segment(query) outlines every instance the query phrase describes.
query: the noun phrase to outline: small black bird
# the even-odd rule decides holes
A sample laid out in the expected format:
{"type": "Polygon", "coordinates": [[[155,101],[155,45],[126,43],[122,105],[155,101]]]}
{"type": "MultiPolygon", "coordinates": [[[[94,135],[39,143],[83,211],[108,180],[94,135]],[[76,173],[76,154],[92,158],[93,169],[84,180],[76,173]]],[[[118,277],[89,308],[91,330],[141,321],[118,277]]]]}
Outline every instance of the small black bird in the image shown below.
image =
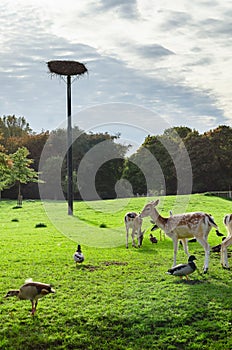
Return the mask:
{"type": "Polygon", "coordinates": [[[79,245],[78,244],[76,252],[74,253],[73,258],[77,265],[77,263],[82,263],[84,260],[84,256],[81,250],[81,246],[79,245]]]}
{"type": "Polygon", "coordinates": [[[212,252],[217,252],[218,254],[221,250],[221,244],[217,244],[219,245],[214,246],[211,248],[212,252]]]}
{"type": "Polygon", "coordinates": [[[197,260],[195,256],[193,255],[191,255],[188,260],[188,263],[186,264],[180,264],[173,267],[168,270],[167,273],[171,275],[178,276],[182,279],[183,276],[186,276],[186,279],[188,279],[188,275],[193,273],[196,269],[197,268],[194,262],[194,260],[197,260]]]}
{"type": "MultiPolygon", "coordinates": [[[[192,243],[193,242],[197,242],[197,239],[195,238],[191,238],[193,239],[188,239],[188,242],[192,243]]],[[[183,245],[182,241],[180,239],[180,245],[183,245]]]]}
{"type": "Polygon", "coordinates": [[[156,237],[154,237],[151,233],[150,236],[150,240],[152,244],[154,243],[158,243],[158,241],[156,237]]]}
{"type": "Polygon", "coordinates": [[[217,236],[221,237],[219,236],[225,236],[217,230],[216,231],[217,236]]]}
{"type": "MultiPolygon", "coordinates": [[[[210,249],[212,249],[212,252],[218,252],[218,254],[221,250],[221,244],[217,244],[219,245],[214,246],[210,249]]],[[[222,237],[222,241],[223,241],[227,238],[225,237],[226,236],[222,237]]]]}
{"type": "Polygon", "coordinates": [[[155,224],[151,229],[151,231],[154,231],[158,229],[159,227],[155,224]]]}

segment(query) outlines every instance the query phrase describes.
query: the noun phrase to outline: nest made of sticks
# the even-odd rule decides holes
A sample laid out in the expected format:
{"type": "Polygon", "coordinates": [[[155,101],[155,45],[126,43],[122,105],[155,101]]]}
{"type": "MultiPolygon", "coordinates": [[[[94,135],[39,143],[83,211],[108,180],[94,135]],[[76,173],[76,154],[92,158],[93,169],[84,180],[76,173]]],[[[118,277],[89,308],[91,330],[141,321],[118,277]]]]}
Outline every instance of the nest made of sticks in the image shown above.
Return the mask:
{"type": "Polygon", "coordinates": [[[84,64],[76,61],[62,60],[54,60],[47,62],[47,64],[49,69],[52,74],[62,75],[69,76],[76,75],[80,75],[84,74],[88,71],[84,64]]]}

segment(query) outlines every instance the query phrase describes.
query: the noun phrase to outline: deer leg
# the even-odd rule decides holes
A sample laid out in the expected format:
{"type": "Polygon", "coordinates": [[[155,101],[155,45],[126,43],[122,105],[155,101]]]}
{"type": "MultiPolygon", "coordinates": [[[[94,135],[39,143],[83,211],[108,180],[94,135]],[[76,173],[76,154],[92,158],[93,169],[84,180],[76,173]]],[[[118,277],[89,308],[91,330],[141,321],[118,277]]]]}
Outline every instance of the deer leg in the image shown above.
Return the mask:
{"type": "Polygon", "coordinates": [[[204,273],[207,273],[209,264],[210,248],[210,247],[207,241],[201,238],[197,238],[196,236],[198,242],[201,244],[204,249],[205,253],[205,258],[204,265],[203,269],[204,273]]]}
{"type": "Polygon", "coordinates": [[[222,246],[221,245],[220,254],[220,262],[223,267],[224,265],[224,255],[223,257],[224,253],[224,250],[222,246]]]}
{"type": "Polygon", "coordinates": [[[222,243],[221,246],[221,263],[223,267],[229,269],[228,256],[227,247],[231,245],[232,243],[232,236],[227,237],[222,243]]]}
{"type": "Polygon", "coordinates": [[[135,238],[135,232],[133,228],[132,230],[132,235],[131,233],[132,239],[132,246],[135,247],[136,247],[135,238]]]}
{"type": "Polygon", "coordinates": [[[142,244],[142,236],[141,231],[137,233],[138,249],[139,248],[140,248],[142,244]]]}
{"type": "Polygon", "coordinates": [[[223,262],[223,267],[229,269],[228,258],[228,254],[227,247],[224,247],[223,252],[223,256],[224,254],[223,258],[224,264],[223,262]]]}
{"type": "Polygon", "coordinates": [[[145,230],[141,231],[141,228],[138,233],[138,247],[141,247],[142,245],[143,240],[144,236],[144,234],[145,230]]]}
{"type": "Polygon", "coordinates": [[[129,232],[127,231],[129,231],[126,227],[126,247],[128,250],[128,238],[129,232]]]}
{"type": "Polygon", "coordinates": [[[176,259],[178,248],[178,241],[177,237],[173,237],[173,243],[174,253],[173,266],[177,265],[176,264],[176,259]]]}
{"type": "Polygon", "coordinates": [[[224,245],[225,244],[221,244],[221,258],[220,260],[222,267],[226,267],[225,257],[227,254],[226,249],[224,245]]]}
{"type": "Polygon", "coordinates": [[[188,245],[187,240],[185,239],[181,239],[183,246],[183,248],[185,253],[189,258],[188,245]]]}

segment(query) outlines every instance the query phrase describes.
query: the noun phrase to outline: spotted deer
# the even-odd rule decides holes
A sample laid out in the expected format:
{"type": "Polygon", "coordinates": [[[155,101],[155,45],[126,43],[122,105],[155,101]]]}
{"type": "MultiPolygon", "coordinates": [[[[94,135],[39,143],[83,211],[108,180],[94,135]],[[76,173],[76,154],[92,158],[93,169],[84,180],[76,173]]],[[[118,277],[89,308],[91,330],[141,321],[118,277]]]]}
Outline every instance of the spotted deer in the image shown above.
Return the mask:
{"type": "Polygon", "coordinates": [[[204,249],[205,253],[204,269],[204,273],[207,273],[209,264],[210,247],[207,240],[210,231],[212,227],[218,228],[212,216],[203,212],[196,212],[173,215],[167,218],[161,216],[156,208],[160,200],[156,200],[149,203],[145,205],[140,215],[141,219],[145,217],[150,216],[157,226],[163,230],[167,236],[171,238],[173,242],[174,252],[174,259],[173,266],[177,265],[176,264],[176,259],[178,248],[178,240],[181,240],[183,245],[184,250],[189,258],[188,245],[188,238],[195,237],[204,249]]]}
{"type": "Polygon", "coordinates": [[[135,247],[136,247],[135,238],[137,235],[138,247],[141,247],[145,230],[143,231],[141,231],[142,225],[142,220],[140,216],[135,212],[130,212],[125,215],[124,219],[126,230],[126,248],[128,248],[128,243],[129,229],[132,229],[132,235],[131,233],[132,239],[132,246],[135,247]]]}
{"type": "Polygon", "coordinates": [[[226,227],[228,233],[226,238],[222,241],[221,246],[221,261],[222,267],[229,269],[228,256],[227,248],[232,244],[232,214],[228,214],[224,217],[223,222],[226,227]]]}

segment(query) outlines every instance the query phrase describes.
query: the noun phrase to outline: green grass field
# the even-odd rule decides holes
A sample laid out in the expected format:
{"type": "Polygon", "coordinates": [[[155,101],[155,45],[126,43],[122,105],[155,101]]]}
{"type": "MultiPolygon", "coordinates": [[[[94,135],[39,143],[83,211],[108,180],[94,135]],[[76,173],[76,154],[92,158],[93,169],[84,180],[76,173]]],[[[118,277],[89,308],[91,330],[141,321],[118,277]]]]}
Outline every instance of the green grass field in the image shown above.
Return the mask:
{"type": "MultiPolygon", "coordinates": [[[[49,202],[44,206],[40,201],[24,201],[22,209],[13,209],[15,201],[0,201],[1,266],[0,291],[1,323],[0,334],[0,349],[14,350],[23,349],[71,349],[98,350],[181,349],[216,349],[227,350],[232,349],[231,323],[232,319],[232,271],[221,269],[219,253],[211,253],[208,275],[201,274],[204,260],[204,249],[197,243],[189,243],[189,251],[198,257],[196,262],[200,271],[190,275],[191,281],[181,280],[165,273],[172,265],[173,252],[172,241],[167,237],[160,240],[160,231],[154,231],[159,243],[152,245],[148,238],[152,225],[149,218],[144,219],[145,238],[141,249],[132,248],[130,243],[129,249],[125,249],[125,230],[123,222],[124,213],[131,210],[141,211],[148,198],[135,198],[128,200],[121,199],[95,202],[74,202],[74,218],[67,216],[67,203],[49,202]],[[39,300],[36,316],[32,317],[30,313],[31,305],[29,301],[20,301],[15,298],[3,298],[8,290],[19,288],[27,278],[47,283],[51,283],[56,290],[56,294],[49,295],[39,300]],[[76,267],[73,258],[77,243],[81,244],[85,259],[84,263],[76,267]],[[46,227],[35,227],[42,222],[46,227]]],[[[170,208],[175,213],[181,210],[183,204],[187,211],[204,211],[212,214],[222,233],[227,234],[222,222],[225,214],[232,212],[232,202],[225,199],[203,195],[177,197],[172,196],[164,197],[158,208],[164,216],[169,215],[170,208]]],[[[210,246],[218,244],[221,240],[212,228],[209,237],[210,246]]],[[[187,261],[185,254],[180,246],[177,258],[178,263],[187,261]]],[[[229,252],[229,262],[232,267],[231,248],[229,252]]]]}

